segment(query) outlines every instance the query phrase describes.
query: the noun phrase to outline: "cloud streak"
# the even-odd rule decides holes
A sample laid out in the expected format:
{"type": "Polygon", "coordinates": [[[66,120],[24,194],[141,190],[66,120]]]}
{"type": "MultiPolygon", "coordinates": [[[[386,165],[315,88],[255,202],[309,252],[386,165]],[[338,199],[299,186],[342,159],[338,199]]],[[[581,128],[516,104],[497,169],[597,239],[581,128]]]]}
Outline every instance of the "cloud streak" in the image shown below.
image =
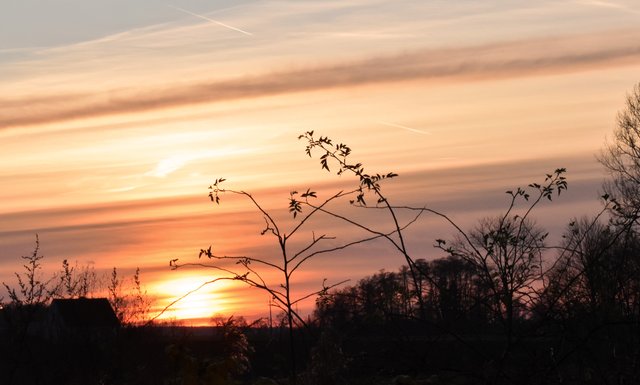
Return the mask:
{"type": "Polygon", "coordinates": [[[399,128],[412,132],[425,135],[431,135],[431,133],[429,132],[417,129],[403,125],[397,124],[394,123],[381,121],[382,122],[377,122],[380,124],[391,127],[399,128]]]}
{"type": "Polygon", "coordinates": [[[80,95],[70,92],[71,99],[64,95],[35,95],[31,98],[0,98],[0,129],[14,127],[56,123],[68,120],[134,113],[199,104],[336,88],[357,86],[388,82],[398,82],[414,80],[433,80],[466,81],[551,74],[640,63],[640,28],[624,31],[508,42],[451,49],[414,51],[406,54],[375,57],[363,60],[301,70],[276,72],[255,76],[213,81],[207,80],[165,88],[127,89],[114,89],[99,93],[80,95]]]}
{"type": "Polygon", "coordinates": [[[640,11],[629,7],[629,6],[615,2],[608,1],[594,0],[583,0],[577,2],[580,4],[596,7],[617,9],[624,12],[628,12],[636,14],[640,14],[640,11]]]}

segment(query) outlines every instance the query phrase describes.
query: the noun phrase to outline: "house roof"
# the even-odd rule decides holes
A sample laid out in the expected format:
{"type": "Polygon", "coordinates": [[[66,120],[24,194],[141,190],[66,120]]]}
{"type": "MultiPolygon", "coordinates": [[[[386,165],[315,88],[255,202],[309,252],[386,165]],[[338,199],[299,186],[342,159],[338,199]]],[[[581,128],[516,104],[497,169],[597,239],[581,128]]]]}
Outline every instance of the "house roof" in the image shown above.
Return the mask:
{"type": "Polygon", "coordinates": [[[110,304],[106,298],[80,298],[76,299],[54,299],[51,304],[51,310],[57,313],[66,327],[75,328],[110,328],[119,326],[119,322],[110,304]]]}

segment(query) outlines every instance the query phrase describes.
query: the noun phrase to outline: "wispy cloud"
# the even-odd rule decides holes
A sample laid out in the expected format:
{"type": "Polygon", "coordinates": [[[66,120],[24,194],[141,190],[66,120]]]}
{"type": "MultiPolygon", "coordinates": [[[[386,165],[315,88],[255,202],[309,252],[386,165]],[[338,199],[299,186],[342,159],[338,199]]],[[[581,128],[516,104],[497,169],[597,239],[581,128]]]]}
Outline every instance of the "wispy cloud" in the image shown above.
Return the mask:
{"type": "Polygon", "coordinates": [[[362,31],[347,31],[325,32],[306,33],[306,32],[294,34],[294,36],[309,37],[323,37],[345,39],[358,39],[356,40],[369,39],[375,40],[382,39],[403,39],[416,37],[416,34],[381,31],[373,30],[375,31],[369,31],[366,30],[362,31]]]}
{"type": "Polygon", "coordinates": [[[389,122],[382,121],[377,123],[391,127],[399,128],[412,132],[425,135],[431,135],[431,133],[426,131],[402,125],[389,122]]]}
{"type": "Polygon", "coordinates": [[[161,160],[153,170],[147,174],[151,176],[163,178],[187,165],[190,162],[198,158],[196,155],[183,154],[185,155],[178,155],[169,157],[161,160]]]}
{"type": "Polygon", "coordinates": [[[583,5],[604,8],[616,9],[625,12],[637,14],[640,14],[640,9],[635,9],[625,4],[619,2],[598,0],[579,0],[576,2],[583,5]]]}
{"type": "Polygon", "coordinates": [[[138,188],[143,187],[145,186],[143,185],[127,185],[127,186],[109,189],[106,190],[106,192],[111,193],[120,193],[132,191],[138,188]]]}
{"type": "Polygon", "coordinates": [[[209,158],[215,156],[214,154],[185,154],[168,157],[159,161],[155,168],[147,173],[148,176],[153,176],[157,178],[163,178],[184,167],[188,164],[196,160],[209,158]]]}
{"type": "Polygon", "coordinates": [[[0,99],[0,128],[51,123],[73,119],[140,112],[198,104],[341,87],[349,87],[377,83],[416,80],[477,80],[558,73],[602,67],[640,63],[640,29],[602,33],[508,42],[451,49],[431,50],[420,50],[400,55],[383,56],[357,61],[292,71],[275,72],[256,76],[213,81],[204,80],[185,85],[169,86],[165,88],[116,89],[96,94],[74,95],[71,100],[64,95],[44,96],[35,94],[33,98],[0,99]],[[11,108],[18,105],[22,108],[11,108]]]}
{"type": "Polygon", "coordinates": [[[146,176],[151,176],[161,178],[163,178],[185,167],[190,163],[201,160],[206,159],[240,154],[250,152],[248,149],[238,150],[232,150],[230,149],[224,150],[216,149],[218,150],[205,151],[194,153],[185,153],[171,156],[161,159],[157,164],[155,168],[147,173],[146,176]]]}
{"type": "Polygon", "coordinates": [[[583,0],[585,1],[580,1],[580,3],[588,5],[590,5],[602,7],[615,8],[622,9],[626,8],[626,7],[620,4],[612,2],[607,1],[593,0],[583,0]]]}

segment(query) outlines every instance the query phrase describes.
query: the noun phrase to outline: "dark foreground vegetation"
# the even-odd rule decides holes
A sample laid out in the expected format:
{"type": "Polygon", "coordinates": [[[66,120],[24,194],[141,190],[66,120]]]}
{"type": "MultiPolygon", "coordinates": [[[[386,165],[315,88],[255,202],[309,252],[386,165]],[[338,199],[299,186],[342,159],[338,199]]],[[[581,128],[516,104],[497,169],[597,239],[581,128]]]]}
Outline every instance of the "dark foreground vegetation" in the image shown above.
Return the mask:
{"type": "MultiPolygon", "coordinates": [[[[640,325],[637,314],[638,266],[612,269],[601,282],[584,279],[559,300],[553,294],[540,298],[532,309],[520,302],[512,327],[510,342],[503,321],[492,307],[481,277],[470,264],[457,256],[430,261],[416,260],[424,274],[424,317],[419,316],[406,266],[396,272],[381,272],[361,280],[356,285],[327,293],[318,298],[316,311],[306,327],[293,330],[298,367],[297,384],[481,384],[485,383],[560,384],[634,384],[639,377],[640,325]],[[627,297],[634,289],[636,297],[630,302],[627,297]],[[551,301],[559,303],[553,311],[551,301]]],[[[195,328],[174,325],[118,326],[102,322],[78,325],[57,323],[47,315],[47,308],[24,306],[18,310],[9,308],[2,311],[3,321],[16,321],[3,327],[0,369],[5,384],[290,384],[289,335],[286,326],[269,327],[263,323],[249,325],[240,318],[218,319],[217,327],[195,328]],[[30,317],[29,330],[20,329],[30,317]]],[[[549,282],[550,294],[563,285],[561,281],[549,282]]]]}
{"type": "Polygon", "coordinates": [[[611,176],[603,185],[601,211],[593,217],[576,218],[566,225],[564,233],[551,236],[533,220],[536,208],[556,199],[570,186],[561,167],[529,185],[507,191],[508,202],[504,212],[479,220],[473,229],[463,230],[445,214],[423,206],[394,205],[381,186],[396,173],[367,173],[361,163],[351,161],[351,148],[309,131],[299,137],[306,142],[306,154],[319,159],[322,169],[356,177],[354,186],[323,199],[310,189],[303,193],[292,191],[289,200],[290,220],[283,223],[270,214],[251,193],[224,188],[225,179],[217,179],[210,187],[210,200],[219,205],[226,194],[247,199],[266,223],[261,235],[273,238],[282,254],[268,259],[218,254],[210,247],[201,250],[197,262],[170,261],[172,268],[203,267],[215,272],[205,285],[222,280],[236,280],[268,293],[282,314],[276,327],[259,322],[250,325],[240,318],[218,319],[214,328],[188,328],[155,324],[136,272],[130,293],[123,295],[115,268],[111,276],[106,299],[87,299],[91,271],[71,268],[65,261],[60,273],[45,283],[36,278],[40,259],[37,246],[32,256],[26,256],[25,272],[17,275],[17,285],[4,284],[10,300],[0,314],[0,384],[484,384],[640,384],[640,114],[640,87],[636,86],[620,114],[612,142],[606,144],[598,158],[611,176]],[[294,297],[294,278],[310,259],[376,240],[388,242],[404,263],[397,272],[382,271],[346,287],[343,282],[329,282],[310,294],[294,297]],[[413,257],[407,248],[406,229],[427,215],[436,216],[453,231],[451,239],[434,239],[433,244],[440,257],[429,261],[413,257]],[[313,231],[314,219],[321,217],[358,228],[360,236],[347,240],[313,231]],[[308,317],[296,312],[298,302],[316,297],[316,310],[308,317]],[[263,280],[267,269],[279,274],[280,280],[263,280]],[[367,222],[366,215],[351,215],[355,212],[376,214],[374,223],[367,222]],[[551,246],[548,239],[562,239],[551,246]],[[339,205],[348,202],[346,211],[339,205]]]}

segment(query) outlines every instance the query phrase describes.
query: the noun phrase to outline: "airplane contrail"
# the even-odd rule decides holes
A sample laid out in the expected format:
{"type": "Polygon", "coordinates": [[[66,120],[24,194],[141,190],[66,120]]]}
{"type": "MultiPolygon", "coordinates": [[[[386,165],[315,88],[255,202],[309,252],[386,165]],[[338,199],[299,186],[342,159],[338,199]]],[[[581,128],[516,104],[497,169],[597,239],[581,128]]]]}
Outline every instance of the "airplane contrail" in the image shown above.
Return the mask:
{"type": "Polygon", "coordinates": [[[421,134],[426,135],[431,135],[431,133],[410,127],[405,126],[388,122],[381,121],[377,123],[384,125],[399,128],[401,128],[412,132],[421,134]]]}
{"type": "Polygon", "coordinates": [[[237,28],[221,22],[193,12],[187,10],[182,8],[171,5],[167,5],[170,7],[182,12],[193,16],[213,23],[227,28],[244,34],[249,36],[253,36],[253,34],[244,30],[237,28]]]}

